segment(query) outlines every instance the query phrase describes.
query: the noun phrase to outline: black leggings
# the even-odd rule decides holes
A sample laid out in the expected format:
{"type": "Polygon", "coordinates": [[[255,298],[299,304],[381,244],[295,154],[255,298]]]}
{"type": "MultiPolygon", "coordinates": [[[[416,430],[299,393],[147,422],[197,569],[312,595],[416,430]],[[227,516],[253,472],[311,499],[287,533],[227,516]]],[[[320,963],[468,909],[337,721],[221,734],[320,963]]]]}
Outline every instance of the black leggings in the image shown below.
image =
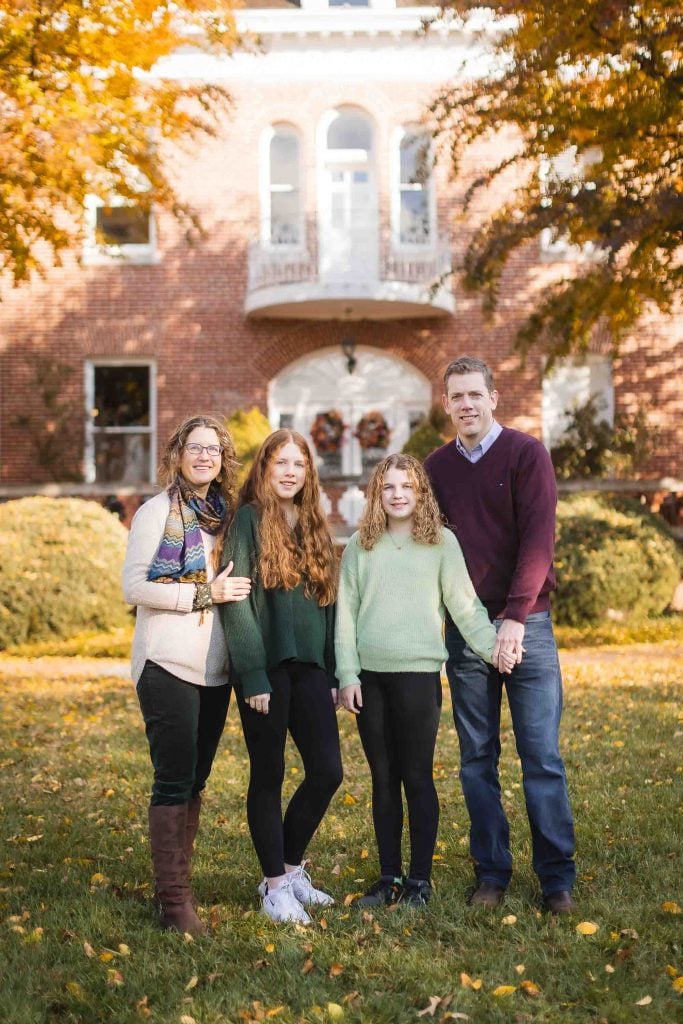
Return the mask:
{"type": "Polygon", "coordinates": [[[433,760],[442,699],[440,676],[439,672],[373,672],[364,670],[360,673],[363,706],[357,717],[359,734],[371,770],[373,819],[382,875],[398,877],[402,874],[401,844],[403,821],[402,784],[405,791],[408,808],[411,851],[409,878],[429,881],[439,819],[439,804],[433,780],[433,760]]]}
{"type": "Polygon", "coordinates": [[[253,843],[265,877],[276,877],[284,874],[284,864],[296,865],[302,861],[307,847],[342,780],[342,768],[338,729],[327,674],[315,664],[287,661],[267,673],[272,688],[268,714],[264,715],[250,708],[239,686],[236,691],[243,731],[249,755],[251,769],[247,800],[247,815],[253,843]],[[283,820],[282,809],[282,788],[285,770],[285,746],[288,729],[302,758],[305,772],[304,779],[290,800],[283,820]]]}
{"type": "Polygon", "coordinates": [[[212,686],[200,686],[180,679],[152,661],[147,660],[137,685],[137,693],[145,723],[154,773],[151,801],[152,805],[174,805],[187,803],[203,789],[210,772],[224,727],[232,689],[230,685],[212,686]]]}

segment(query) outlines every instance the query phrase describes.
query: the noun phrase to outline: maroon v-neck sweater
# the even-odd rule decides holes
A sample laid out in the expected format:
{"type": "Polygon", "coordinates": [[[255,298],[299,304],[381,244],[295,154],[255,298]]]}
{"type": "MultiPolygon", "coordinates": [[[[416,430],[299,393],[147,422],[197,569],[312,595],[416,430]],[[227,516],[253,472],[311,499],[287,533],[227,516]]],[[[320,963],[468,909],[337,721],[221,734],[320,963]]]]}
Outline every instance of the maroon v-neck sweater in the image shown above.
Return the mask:
{"type": "Polygon", "coordinates": [[[553,562],[557,492],[553,467],[548,453],[539,441],[527,434],[504,427],[502,433],[479,461],[473,464],[458,451],[454,440],[428,456],[425,465],[440,507],[460,543],[476,591],[491,616],[509,618],[524,623],[528,614],[550,608],[550,591],[556,589],[553,562]]]}

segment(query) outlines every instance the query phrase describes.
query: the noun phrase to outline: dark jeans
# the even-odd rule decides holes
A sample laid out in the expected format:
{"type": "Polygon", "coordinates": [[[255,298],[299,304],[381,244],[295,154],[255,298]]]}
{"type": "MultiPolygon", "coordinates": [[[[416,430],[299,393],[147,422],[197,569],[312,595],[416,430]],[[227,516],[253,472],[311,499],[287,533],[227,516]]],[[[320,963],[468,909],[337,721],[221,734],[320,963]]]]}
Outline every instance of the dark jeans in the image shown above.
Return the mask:
{"type": "Polygon", "coordinates": [[[357,719],[358,730],[371,772],[373,820],[382,875],[398,877],[402,874],[401,842],[403,825],[402,785],[405,791],[408,808],[411,851],[409,878],[429,881],[439,818],[439,803],[433,780],[433,759],[440,714],[442,695],[439,672],[373,672],[364,670],[360,673],[363,705],[357,719]]]}
{"type": "Polygon", "coordinates": [[[265,877],[276,877],[283,874],[285,862],[291,865],[299,864],[343,777],[337,722],[327,674],[315,664],[287,661],[267,673],[272,688],[268,714],[262,714],[249,707],[239,686],[236,691],[243,731],[250,759],[250,778],[247,799],[247,815],[253,843],[265,877]],[[285,745],[288,730],[301,756],[305,773],[304,778],[289,802],[284,818],[282,814],[282,788],[285,771],[285,745]]]}
{"type": "Polygon", "coordinates": [[[562,685],[557,651],[549,613],[533,613],[527,618],[523,643],[526,650],[521,664],[508,676],[503,676],[472,652],[455,626],[447,627],[446,642],[449,654],[447,669],[451,690],[455,723],[460,743],[461,760],[460,779],[470,818],[470,850],[478,879],[507,887],[512,871],[508,822],[501,803],[498,770],[500,750],[500,714],[503,684],[507,693],[518,754],[521,761],[525,799],[532,837],[533,864],[544,894],[571,889],[575,880],[573,820],[569,804],[564,766],[559,751],[559,729],[562,707],[562,685]]]}
{"type": "Polygon", "coordinates": [[[176,805],[186,803],[202,791],[209,776],[225,723],[232,689],[230,685],[212,687],[195,685],[178,678],[155,663],[147,660],[137,685],[137,692],[145,724],[154,774],[151,803],[155,805],[176,805]]]}

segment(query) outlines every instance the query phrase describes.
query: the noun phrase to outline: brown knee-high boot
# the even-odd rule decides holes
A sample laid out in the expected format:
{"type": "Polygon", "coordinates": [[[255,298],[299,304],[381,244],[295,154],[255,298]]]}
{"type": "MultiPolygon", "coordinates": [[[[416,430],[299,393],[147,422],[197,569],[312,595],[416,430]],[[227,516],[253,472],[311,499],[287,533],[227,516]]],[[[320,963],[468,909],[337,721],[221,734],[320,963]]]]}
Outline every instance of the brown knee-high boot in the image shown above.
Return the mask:
{"type": "MultiPolygon", "coordinates": [[[[187,806],[186,835],[186,841],[185,850],[188,861],[188,882],[191,882],[192,874],[192,860],[194,852],[194,842],[198,831],[202,800],[200,794],[191,799],[187,806]]],[[[199,904],[192,890],[190,894],[192,903],[195,907],[199,904]]]]}
{"type": "Polygon", "coordinates": [[[149,825],[150,843],[156,886],[156,896],[160,906],[162,927],[195,935],[206,934],[208,930],[192,908],[188,876],[189,862],[186,848],[187,840],[187,824],[188,804],[171,806],[151,805],[149,809],[149,825]]]}

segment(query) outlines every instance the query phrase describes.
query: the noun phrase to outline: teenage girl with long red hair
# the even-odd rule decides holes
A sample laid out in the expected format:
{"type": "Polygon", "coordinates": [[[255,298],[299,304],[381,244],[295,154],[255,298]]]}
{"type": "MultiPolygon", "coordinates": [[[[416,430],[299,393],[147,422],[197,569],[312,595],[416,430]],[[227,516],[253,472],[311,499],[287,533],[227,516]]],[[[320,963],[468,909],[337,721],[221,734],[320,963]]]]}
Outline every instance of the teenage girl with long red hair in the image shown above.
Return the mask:
{"type": "Polygon", "coordinates": [[[333,544],[321,504],[317,473],[305,437],[291,430],[277,430],[263,442],[240,494],[238,509],[224,545],[222,564],[233,563],[233,574],[253,579],[249,599],[220,609],[234,673],[239,710],[250,761],[247,813],[252,839],[265,877],[259,886],[263,911],[274,920],[310,921],[303,905],[332,903],[331,896],[313,887],[304,867],[303,855],[343,777],[335,708],[337,694],[334,673],[334,607],[337,585],[337,570],[333,544]],[[283,814],[281,805],[286,735],[288,730],[301,755],[306,775],[283,814]]]}

